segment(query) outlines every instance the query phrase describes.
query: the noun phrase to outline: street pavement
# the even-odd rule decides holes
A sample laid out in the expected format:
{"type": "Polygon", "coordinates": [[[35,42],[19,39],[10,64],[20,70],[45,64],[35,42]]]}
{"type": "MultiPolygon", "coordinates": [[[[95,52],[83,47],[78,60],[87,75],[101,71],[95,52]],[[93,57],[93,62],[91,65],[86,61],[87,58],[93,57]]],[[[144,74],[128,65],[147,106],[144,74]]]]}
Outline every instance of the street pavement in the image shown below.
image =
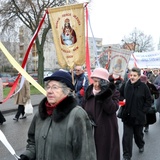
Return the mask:
{"type": "MultiPolygon", "coordinates": [[[[28,116],[27,118],[23,120],[19,120],[18,122],[12,120],[17,110],[17,105],[14,104],[14,98],[10,99],[6,102],[5,103],[0,105],[0,109],[3,113],[6,119],[6,122],[2,125],[0,125],[0,129],[5,135],[9,142],[15,150],[18,155],[20,155],[24,150],[27,143],[27,132],[35,112],[37,112],[39,102],[44,98],[44,95],[31,95],[31,100],[34,107],[34,111],[33,115],[28,116]]],[[[133,140],[133,153],[132,160],[159,160],[160,158],[159,145],[160,147],[160,140],[159,136],[160,130],[160,120],[159,113],[157,113],[157,122],[154,124],[150,126],[149,131],[148,133],[144,133],[144,137],[145,143],[144,153],[139,153],[139,151],[133,140]]],[[[10,160],[14,159],[14,158],[0,141],[0,160],[10,160]]],[[[121,159],[122,157],[122,141],[123,127],[122,123],[120,119],[118,119],[119,129],[120,140],[121,152],[121,159]]]]}
{"type": "MultiPolygon", "coordinates": [[[[2,113],[3,114],[4,114],[16,111],[18,109],[18,105],[15,105],[14,98],[14,97],[7,100],[7,101],[0,105],[0,110],[2,113]]],[[[31,102],[33,106],[33,107],[37,106],[44,97],[44,95],[43,94],[39,94],[37,95],[31,95],[31,102]]]]}
{"type": "MultiPolygon", "coordinates": [[[[159,150],[160,142],[160,124],[160,120],[159,113],[156,114],[157,120],[157,122],[156,123],[149,126],[149,132],[145,133],[144,131],[144,140],[145,142],[144,151],[143,153],[139,153],[139,150],[135,143],[134,138],[133,141],[133,145],[132,160],[160,160],[160,148],[159,150]]],[[[121,147],[121,158],[122,156],[122,139],[123,129],[123,125],[120,119],[118,120],[119,126],[120,143],[121,147]]]]}

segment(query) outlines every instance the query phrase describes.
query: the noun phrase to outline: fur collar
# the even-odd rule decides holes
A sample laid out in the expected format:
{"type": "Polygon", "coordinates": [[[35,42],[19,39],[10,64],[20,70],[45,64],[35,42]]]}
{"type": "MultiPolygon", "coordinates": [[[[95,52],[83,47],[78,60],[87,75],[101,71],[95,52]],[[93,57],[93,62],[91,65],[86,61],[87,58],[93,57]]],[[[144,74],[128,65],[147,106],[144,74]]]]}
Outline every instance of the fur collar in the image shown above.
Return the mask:
{"type": "MultiPolygon", "coordinates": [[[[102,100],[107,98],[110,97],[115,90],[116,88],[114,83],[109,83],[108,87],[104,90],[100,91],[96,96],[96,98],[101,99],[102,99],[102,100]]],[[[86,92],[85,99],[89,99],[90,97],[94,96],[93,93],[92,89],[93,91],[93,84],[89,86],[86,92]]]]}
{"type": "MultiPolygon", "coordinates": [[[[52,119],[56,122],[59,122],[65,118],[70,112],[75,106],[76,108],[77,103],[74,97],[72,96],[68,96],[68,97],[58,104],[56,108],[54,110],[52,115],[52,119]]],[[[46,109],[45,103],[47,100],[46,96],[40,103],[39,106],[39,112],[40,116],[43,120],[47,118],[48,116],[46,109]]]]}

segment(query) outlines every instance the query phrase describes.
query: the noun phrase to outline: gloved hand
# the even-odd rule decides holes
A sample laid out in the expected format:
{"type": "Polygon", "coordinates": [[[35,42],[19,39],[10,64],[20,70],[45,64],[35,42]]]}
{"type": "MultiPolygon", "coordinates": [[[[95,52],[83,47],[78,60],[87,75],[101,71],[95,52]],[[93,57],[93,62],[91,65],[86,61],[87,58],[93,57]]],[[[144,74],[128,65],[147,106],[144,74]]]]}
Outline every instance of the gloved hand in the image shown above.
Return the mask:
{"type": "Polygon", "coordinates": [[[101,87],[101,94],[98,94],[96,97],[97,99],[102,100],[106,99],[112,96],[112,95],[115,91],[116,86],[114,86],[116,85],[112,83],[108,83],[106,87],[106,85],[103,86],[103,90],[101,87]]]}
{"type": "Polygon", "coordinates": [[[18,160],[29,160],[29,158],[28,157],[24,155],[20,155],[20,159],[18,160]]]}
{"type": "Polygon", "coordinates": [[[100,80],[99,84],[102,91],[106,90],[108,88],[109,82],[105,80],[101,79],[100,80]]]}
{"type": "Polygon", "coordinates": [[[83,96],[84,96],[85,92],[83,86],[80,91],[80,95],[83,96]]]}

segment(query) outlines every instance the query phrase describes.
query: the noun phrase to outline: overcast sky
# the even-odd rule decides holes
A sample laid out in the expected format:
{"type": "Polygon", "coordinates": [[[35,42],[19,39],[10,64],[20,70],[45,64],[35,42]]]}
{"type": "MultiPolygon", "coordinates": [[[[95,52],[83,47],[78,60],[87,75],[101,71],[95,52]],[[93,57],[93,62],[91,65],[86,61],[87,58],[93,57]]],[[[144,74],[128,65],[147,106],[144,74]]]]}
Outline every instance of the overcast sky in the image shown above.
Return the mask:
{"type": "MultiPolygon", "coordinates": [[[[153,37],[153,41],[156,46],[159,42],[160,36],[160,9],[159,0],[91,0],[88,7],[89,8],[89,12],[91,23],[92,28],[94,36],[95,37],[99,38],[103,38],[103,44],[107,44],[120,43],[124,36],[126,36],[134,30],[135,27],[143,32],[147,35],[151,35],[153,37]]],[[[78,0],[81,2],[86,2],[83,0],[78,0]]]]}

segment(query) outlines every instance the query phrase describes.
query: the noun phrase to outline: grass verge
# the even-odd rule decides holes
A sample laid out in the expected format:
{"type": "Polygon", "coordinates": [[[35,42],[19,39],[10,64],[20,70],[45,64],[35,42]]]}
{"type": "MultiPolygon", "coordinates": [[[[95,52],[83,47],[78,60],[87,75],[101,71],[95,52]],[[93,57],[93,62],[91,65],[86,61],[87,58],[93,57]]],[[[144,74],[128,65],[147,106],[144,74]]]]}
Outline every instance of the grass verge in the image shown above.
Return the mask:
{"type": "MultiPolygon", "coordinates": [[[[38,90],[32,85],[30,85],[30,93],[31,95],[42,94],[39,90],[38,90]]],[[[7,96],[9,93],[11,89],[10,87],[5,87],[3,90],[3,94],[4,98],[7,97],[7,96]]]]}

